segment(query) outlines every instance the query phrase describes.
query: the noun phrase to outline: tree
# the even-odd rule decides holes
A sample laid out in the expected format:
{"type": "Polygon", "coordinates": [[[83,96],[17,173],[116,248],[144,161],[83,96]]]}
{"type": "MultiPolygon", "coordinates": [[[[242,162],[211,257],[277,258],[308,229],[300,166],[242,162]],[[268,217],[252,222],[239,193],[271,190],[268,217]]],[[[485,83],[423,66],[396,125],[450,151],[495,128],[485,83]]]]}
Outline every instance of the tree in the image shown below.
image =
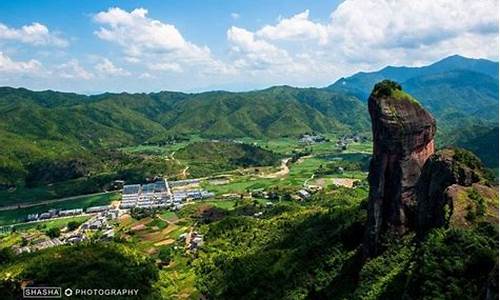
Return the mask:
{"type": "Polygon", "coordinates": [[[50,237],[51,238],[55,238],[60,236],[60,229],[56,227],[53,227],[51,228],[46,231],[46,235],[50,237]]]}
{"type": "Polygon", "coordinates": [[[158,257],[163,263],[169,263],[172,258],[173,254],[172,247],[161,247],[159,252],[158,257]]]}
{"type": "Polygon", "coordinates": [[[3,264],[7,262],[13,258],[14,254],[11,248],[10,247],[0,248],[0,264],[3,264]]]}
{"type": "Polygon", "coordinates": [[[70,231],[72,231],[78,228],[79,227],[79,223],[75,221],[71,221],[67,223],[67,229],[70,231]]]}

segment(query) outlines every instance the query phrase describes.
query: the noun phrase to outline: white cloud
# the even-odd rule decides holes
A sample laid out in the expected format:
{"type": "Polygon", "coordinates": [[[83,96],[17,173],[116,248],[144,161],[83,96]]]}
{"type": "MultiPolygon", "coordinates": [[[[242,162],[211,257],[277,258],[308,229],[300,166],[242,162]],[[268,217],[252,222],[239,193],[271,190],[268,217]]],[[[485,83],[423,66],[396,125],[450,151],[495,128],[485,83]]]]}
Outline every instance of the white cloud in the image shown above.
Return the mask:
{"type": "Polygon", "coordinates": [[[80,79],[89,80],[93,78],[94,78],[94,74],[93,74],[88,71],[83,67],[80,64],[77,59],[73,59],[56,67],[56,72],[60,77],[68,79],[80,79]]]}
{"type": "Polygon", "coordinates": [[[40,62],[36,60],[32,59],[28,61],[15,61],[11,59],[11,58],[0,51],[0,73],[4,73],[31,74],[35,74],[41,71],[42,66],[40,62]]]}
{"type": "Polygon", "coordinates": [[[472,57],[484,57],[498,60],[498,3],[494,0],[477,1],[473,0],[439,0],[425,1],[403,0],[345,0],[333,11],[328,21],[323,22],[311,21],[309,9],[289,17],[280,17],[275,24],[264,25],[253,32],[242,28],[232,27],[227,31],[227,37],[230,44],[235,66],[246,69],[247,73],[266,72],[267,79],[281,78],[282,82],[291,84],[308,82],[316,85],[327,84],[341,76],[346,76],[353,72],[374,70],[387,65],[421,65],[431,63],[450,55],[457,54],[472,57]]]}
{"type": "Polygon", "coordinates": [[[263,40],[256,39],[254,33],[242,28],[232,26],[227,32],[227,38],[232,45],[232,51],[240,57],[236,62],[236,67],[246,66],[250,66],[261,69],[274,65],[280,65],[287,64],[292,62],[287,52],[263,40]]]}
{"type": "Polygon", "coordinates": [[[154,76],[147,72],[143,72],[145,73],[140,74],[139,78],[144,79],[148,79],[155,78],[154,76]]]}
{"type": "Polygon", "coordinates": [[[122,68],[115,66],[109,59],[105,58],[101,62],[95,65],[95,69],[102,75],[119,76],[127,76],[131,75],[131,73],[122,68]]]}
{"type": "Polygon", "coordinates": [[[176,63],[161,63],[157,64],[149,64],[148,67],[150,70],[161,71],[165,71],[182,72],[182,69],[180,65],[176,63]]]}
{"type": "Polygon", "coordinates": [[[277,25],[267,25],[256,32],[256,36],[271,40],[291,40],[295,41],[313,40],[317,40],[321,44],[326,44],[328,37],[328,33],[327,26],[317,23],[315,23],[309,20],[309,9],[303,12],[295,15],[288,19],[285,18],[280,20],[277,25]]]}
{"type": "Polygon", "coordinates": [[[9,27],[1,23],[0,24],[0,40],[7,40],[20,42],[37,46],[45,46],[66,47],[69,43],[64,39],[58,36],[58,34],[49,31],[49,29],[44,25],[36,22],[29,25],[25,25],[18,29],[9,27]]]}
{"type": "Polygon", "coordinates": [[[181,34],[174,25],[169,24],[147,17],[148,11],[142,8],[135,9],[129,12],[116,7],[99,13],[95,15],[94,20],[104,26],[94,33],[101,39],[115,43],[122,47],[126,56],[127,61],[137,63],[142,62],[146,64],[151,61],[155,61],[160,66],[155,69],[166,71],[173,71],[177,72],[181,69],[192,66],[212,68],[218,67],[221,64],[212,57],[210,49],[205,46],[201,47],[185,40],[181,34]],[[161,66],[173,66],[175,63],[178,67],[172,68],[161,68],[161,66]]]}
{"type": "MultiPolygon", "coordinates": [[[[100,56],[83,55],[79,57],[80,61],[72,58],[66,49],[34,49],[26,46],[50,46],[63,47],[69,44],[61,35],[38,23],[12,28],[0,23],[0,47],[0,72],[9,74],[1,79],[6,82],[13,82],[12,78],[20,77],[19,82],[34,74],[39,77],[31,82],[42,82],[39,78],[62,85],[85,86],[85,90],[93,90],[95,85],[102,91],[109,85],[117,89],[178,89],[195,90],[215,88],[251,88],[279,84],[326,86],[337,78],[359,71],[372,71],[388,65],[424,65],[453,54],[498,60],[498,2],[494,0],[345,0],[332,10],[329,18],[318,21],[315,17],[316,11],[309,11],[306,7],[289,16],[282,16],[266,24],[256,20],[257,28],[228,27],[226,33],[227,45],[222,45],[227,51],[212,52],[208,47],[186,39],[175,25],[151,18],[146,9],[140,8],[129,11],[112,7],[93,16],[97,28],[94,36],[117,47],[123,57],[110,56],[113,62],[100,56]],[[131,70],[144,80],[133,81],[135,77],[107,81],[112,76],[130,75],[131,70]],[[25,47],[11,48],[11,44],[17,43],[25,47]],[[61,78],[86,79],[82,80],[61,80],[61,78]],[[120,61],[124,65],[118,66],[113,63],[120,61]],[[10,57],[4,53],[17,53],[10,57]],[[217,58],[214,53],[221,53],[217,58]]],[[[235,12],[229,16],[235,20],[241,17],[235,12]]],[[[109,49],[110,54],[117,49],[109,49]]]]}
{"type": "Polygon", "coordinates": [[[429,62],[450,54],[459,54],[471,56],[486,56],[492,58],[498,57],[498,46],[492,46],[498,43],[498,2],[494,0],[477,1],[473,0],[452,0],[415,1],[407,0],[398,1],[384,0],[347,0],[339,5],[337,9],[332,12],[329,27],[329,38],[332,48],[344,55],[345,58],[354,62],[393,63],[401,63],[410,64],[415,61],[422,61],[429,62]],[[473,44],[485,40],[490,40],[487,47],[483,44],[473,44]]]}

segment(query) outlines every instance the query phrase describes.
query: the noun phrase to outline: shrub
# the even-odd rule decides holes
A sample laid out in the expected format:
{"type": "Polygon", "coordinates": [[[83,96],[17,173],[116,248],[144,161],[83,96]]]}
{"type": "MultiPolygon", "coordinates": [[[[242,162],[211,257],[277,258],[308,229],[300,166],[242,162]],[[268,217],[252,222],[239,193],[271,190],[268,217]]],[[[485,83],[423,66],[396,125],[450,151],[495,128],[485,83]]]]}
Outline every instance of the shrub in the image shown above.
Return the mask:
{"type": "Polygon", "coordinates": [[[70,231],[72,231],[78,228],[80,224],[80,223],[75,221],[71,221],[67,223],[67,229],[70,231]]]}
{"type": "Polygon", "coordinates": [[[51,228],[46,231],[46,235],[50,237],[51,238],[55,238],[60,236],[60,229],[56,227],[53,227],[51,228]]]}
{"type": "Polygon", "coordinates": [[[374,87],[373,94],[378,97],[383,97],[383,96],[387,97],[391,96],[392,92],[392,91],[397,90],[401,91],[402,89],[401,85],[394,81],[388,80],[387,79],[377,83],[374,87]]]}

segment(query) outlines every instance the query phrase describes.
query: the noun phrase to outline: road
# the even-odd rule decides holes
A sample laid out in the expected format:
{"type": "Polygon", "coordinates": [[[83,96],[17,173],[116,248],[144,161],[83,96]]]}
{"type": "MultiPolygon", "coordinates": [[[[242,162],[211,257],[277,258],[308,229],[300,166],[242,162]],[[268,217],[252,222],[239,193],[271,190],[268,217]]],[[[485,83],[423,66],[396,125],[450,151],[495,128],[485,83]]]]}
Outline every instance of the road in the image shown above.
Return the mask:
{"type": "Polygon", "coordinates": [[[56,220],[73,218],[83,216],[93,216],[97,214],[95,213],[81,213],[83,214],[60,217],[57,217],[48,219],[23,222],[11,224],[0,225],[0,228],[12,226],[23,225],[37,223],[51,221],[56,220]]]}
{"type": "Polygon", "coordinates": [[[48,200],[33,203],[27,203],[15,205],[4,206],[0,206],[0,211],[15,210],[15,209],[32,207],[41,205],[50,204],[72,200],[78,199],[86,197],[95,196],[106,194],[111,192],[107,191],[109,192],[103,192],[91,194],[81,195],[74,196],[56,199],[48,200]]]}

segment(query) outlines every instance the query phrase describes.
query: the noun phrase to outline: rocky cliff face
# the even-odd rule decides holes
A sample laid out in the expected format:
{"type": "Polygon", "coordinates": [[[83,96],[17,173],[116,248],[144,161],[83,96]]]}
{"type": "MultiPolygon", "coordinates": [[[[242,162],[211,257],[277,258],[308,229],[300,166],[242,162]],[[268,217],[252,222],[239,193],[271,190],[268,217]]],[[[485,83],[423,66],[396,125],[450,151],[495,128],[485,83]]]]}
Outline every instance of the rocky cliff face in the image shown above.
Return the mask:
{"type": "Polygon", "coordinates": [[[370,167],[369,178],[370,189],[368,209],[368,220],[364,243],[364,252],[367,257],[377,254],[381,236],[388,232],[401,235],[416,224],[416,206],[417,198],[415,186],[419,180],[422,168],[427,160],[434,152],[434,136],[436,129],[434,118],[414,99],[409,95],[403,92],[397,83],[390,81],[383,81],[376,85],[368,100],[369,110],[372,122],[373,140],[373,155],[370,167]]]}
{"type": "Polygon", "coordinates": [[[498,223],[498,207],[492,206],[493,202],[488,200],[499,198],[496,189],[488,186],[484,176],[484,170],[479,159],[469,152],[461,149],[444,149],[429,158],[424,167],[417,186],[417,234],[422,237],[433,228],[452,225],[456,227],[465,227],[479,220],[489,221],[493,223],[498,223]]]}

